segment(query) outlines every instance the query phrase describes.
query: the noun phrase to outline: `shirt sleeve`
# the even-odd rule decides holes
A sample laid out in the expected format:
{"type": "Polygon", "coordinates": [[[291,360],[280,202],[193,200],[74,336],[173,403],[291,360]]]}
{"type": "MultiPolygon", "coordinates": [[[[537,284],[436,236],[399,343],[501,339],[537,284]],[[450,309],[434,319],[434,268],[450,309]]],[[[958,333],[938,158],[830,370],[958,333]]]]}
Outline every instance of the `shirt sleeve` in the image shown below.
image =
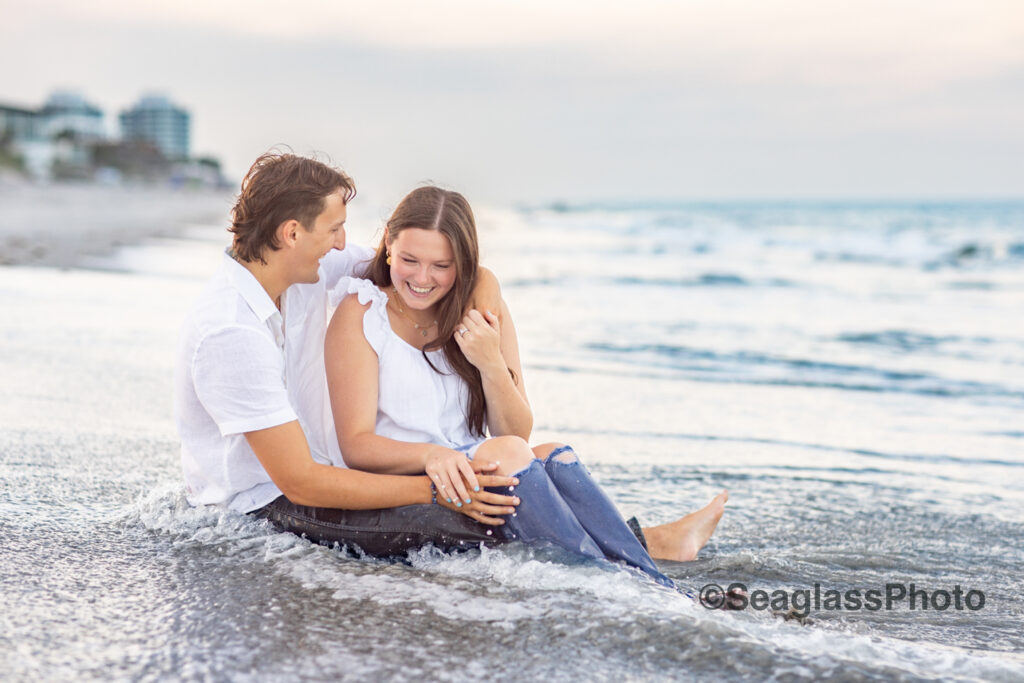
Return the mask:
{"type": "Polygon", "coordinates": [[[358,277],[362,275],[362,270],[374,256],[376,250],[360,245],[349,243],[343,251],[331,250],[321,261],[321,265],[324,274],[326,287],[328,290],[334,287],[342,277],[354,276],[358,277]]]}
{"type": "Polygon", "coordinates": [[[389,338],[390,324],[386,308],[388,300],[388,296],[369,280],[351,277],[342,278],[328,293],[329,306],[333,308],[338,306],[344,298],[350,294],[357,294],[358,300],[361,305],[371,303],[370,309],[365,312],[363,319],[363,332],[365,337],[378,357],[383,361],[383,349],[389,338]]]}
{"type": "Polygon", "coordinates": [[[217,425],[222,437],[268,428],[296,420],[297,416],[289,400],[285,380],[284,356],[272,340],[255,329],[240,326],[225,328],[206,335],[197,346],[192,362],[193,382],[198,399],[217,425]]]}

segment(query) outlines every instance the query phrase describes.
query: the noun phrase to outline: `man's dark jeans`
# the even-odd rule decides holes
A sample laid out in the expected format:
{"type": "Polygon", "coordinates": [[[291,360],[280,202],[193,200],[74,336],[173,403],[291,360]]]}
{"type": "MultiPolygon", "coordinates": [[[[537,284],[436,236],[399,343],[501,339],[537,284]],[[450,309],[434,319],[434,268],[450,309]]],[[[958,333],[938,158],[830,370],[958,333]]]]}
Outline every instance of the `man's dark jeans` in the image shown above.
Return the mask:
{"type": "MultiPolygon", "coordinates": [[[[280,530],[304,536],[314,542],[325,545],[341,544],[375,557],[403,557],[410,551],[431,544],[445,552],[477,547],[482,543],[489,546],[506,542],[501,526],[492,527],[477,522],[462,514],[434,504],[411,505],[393,508],[368,510],[346,510],[296,505],[281,495],[268,505],[249,514],[269,521],[280,530]]],[[[645,540],[635,517],[627,521],[631,529],[646,548],[645,540]]]]}

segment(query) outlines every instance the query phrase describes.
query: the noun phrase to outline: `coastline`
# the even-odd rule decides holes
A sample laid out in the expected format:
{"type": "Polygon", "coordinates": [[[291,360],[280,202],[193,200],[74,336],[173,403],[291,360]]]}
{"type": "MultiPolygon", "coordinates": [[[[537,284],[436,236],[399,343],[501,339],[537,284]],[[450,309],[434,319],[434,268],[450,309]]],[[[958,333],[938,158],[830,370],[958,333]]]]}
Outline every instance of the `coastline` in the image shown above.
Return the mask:
{"type": "Polygon", "coordinates": [[[71,268],[79,265],[87,258],[109,254],[119,247],[149,238],[176,235],[191,225],[226,223],[234,196],[229,191],[185,188],[103,186],[76,184],[33,185],[0,183],[0,265],[23,265],[71,268]]]}

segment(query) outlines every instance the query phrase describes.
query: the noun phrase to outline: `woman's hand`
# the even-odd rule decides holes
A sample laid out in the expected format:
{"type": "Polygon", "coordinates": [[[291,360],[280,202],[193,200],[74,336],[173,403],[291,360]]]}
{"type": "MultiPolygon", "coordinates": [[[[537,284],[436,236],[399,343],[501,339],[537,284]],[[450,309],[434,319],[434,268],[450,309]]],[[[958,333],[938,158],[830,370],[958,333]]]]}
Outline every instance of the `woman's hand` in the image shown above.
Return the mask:
{"type": "Polygon", "coordinates": [[[480,491],[480,485],[472,466],[466,456],[461,452],[441,446],[435,446],[424,456],[424,471],[435,485],[438,499],[451,503],[458,508],[473,501],[469,490],[480,491]]]}
{"type": "MultiPolygon", "coordinates": [[[[494,526],[504,524],[505,520],[498,516],[511,514],[515,513],[515,508],[520,502],[519,497],[492,493],[483,489],[471,493],[472,502],[458,507],[454,503],[446,502],[439,493],[437,502],[443,506],[461,513],[483,524],[494,526]]],[[[483,471],[493,470],[497,465],[493,463],[489,463],[481,469],[477,469],[477,479],[482,487],[512,487],[519,483],[518,478],[501,475],[482,474],[483,471]]]]}
{"type": "Polygon", "coordinates": [[[508,371],[501,351],[501,338],[499,317],[489,311],[483,314],[476,310],[470,310],[464,317],[454,333],[456,341],[466,358],[484,374],[488,371],[500,370],[508,371]]]}

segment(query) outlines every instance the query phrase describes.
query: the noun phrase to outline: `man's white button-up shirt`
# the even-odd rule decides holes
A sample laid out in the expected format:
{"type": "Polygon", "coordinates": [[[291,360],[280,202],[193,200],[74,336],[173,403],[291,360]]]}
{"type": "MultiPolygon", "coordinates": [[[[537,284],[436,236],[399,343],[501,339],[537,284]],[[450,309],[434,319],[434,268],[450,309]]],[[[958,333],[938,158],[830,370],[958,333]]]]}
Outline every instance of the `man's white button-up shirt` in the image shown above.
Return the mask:
{"type": "Polygon", "coordinates": [[[299,420],[315,461],[345,467],[337,442],[327,391],[323,347],[329,312],[326,292],[342,277],[350,275],[373,255],[370,250],[352,245],[343,251],[331,251],[321,262],[318,283],[291,285],[282,296],[280,312],[256,278],[244,267],[225,254],[224,262],[188,315],[182,327],[175,378],[176,421],[182,442],[182,463],[188,499],[193,505],[222,504],[243,513],[265,506],[281,494],[259,462],[245,438],[245,433],[299,420]]]}

